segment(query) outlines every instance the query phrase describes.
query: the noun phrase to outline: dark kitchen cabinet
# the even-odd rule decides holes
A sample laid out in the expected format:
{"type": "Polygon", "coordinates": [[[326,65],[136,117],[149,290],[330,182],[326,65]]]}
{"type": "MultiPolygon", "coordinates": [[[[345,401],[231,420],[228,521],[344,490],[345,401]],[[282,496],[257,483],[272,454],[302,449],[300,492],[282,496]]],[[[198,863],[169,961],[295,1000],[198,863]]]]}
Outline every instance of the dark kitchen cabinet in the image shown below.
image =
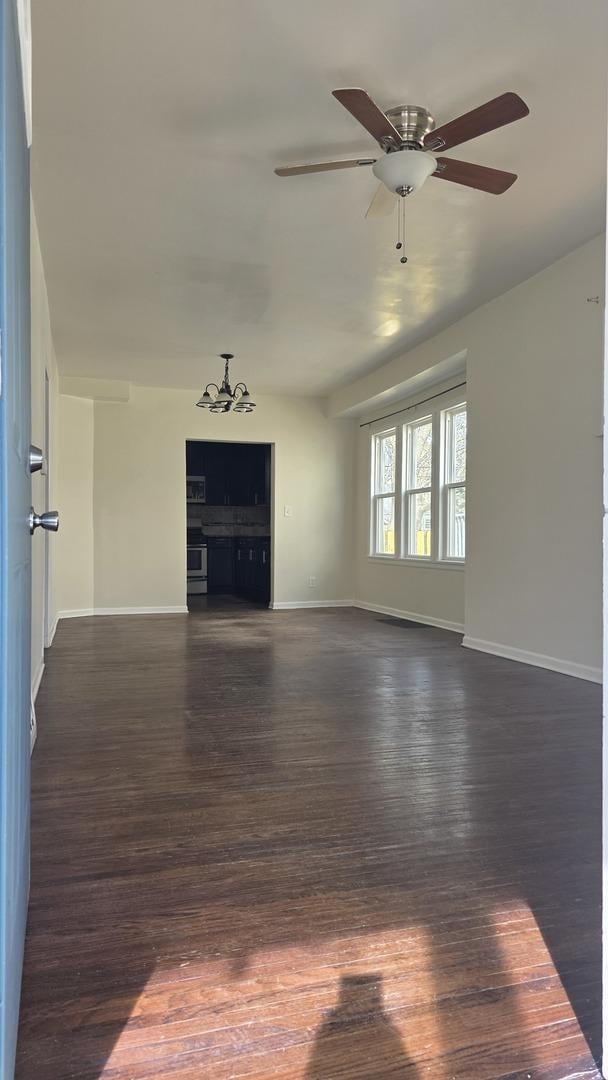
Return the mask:
{"type": "Polygon", "coordinates": [[[248,464],[247,477],[247,502],[243,505],[253,505],[268,504],[270,500],[269,467],[270,457],[270,447],[256,445],[251,447],[248,464]]]}
{"type": "Polygon", "coordinates": [[[206,449],[210,444],[204,442],[188,441],[186,444],[186,476],[206,476],[207,467],[207,453],[206,449]]]}
{"type": "Polygon", "coordinates": [[[209,537],[207,541],[207,560],[208,592],[216,594],[230,593],[234,591],[235,585],[235,547],[234,540],[230,537],[209,537]]]}
{"type": "Polygon", "coordinates": [[[237,538],[235,569],[235,588],[237,593],[246,597],[263,602],[270,602],[270,540],[266,538],[237,538]]]}
{"type": "Polygon", "coordinates": [[[251,497],[251,457],[246,446],[237,445],[233,448],[233,452],[230,456],[229,475],[227,493],[230,505],[237,506],[244,506],[251,505],[253,501],[251,497]]]}
{"type": "Polygon", "coordinates": [[[263,539],[260,544],[259,555],[259,579],[260,599],[270,602],[270,587],[271,583],[270,570],[270,539],[263,539]]]}
{"type": "Polygon", "coordinates": [[[269,470],[265,464],[270,452],[269,447],[257,444],[233,444],[227,454],[226,479],[225,493],[229,505],[238,506],[253,506],[269,503],[269,470]]]}
{"type": "Polygon", "coordinates": [[[246,506],[267,505],[270,501],[270,446],[261,444],[206,442],[188,441],[186,456],[187,475],[206,476],[206,503],[212,506],[246,506]]]}
{"type": "Polygon", "coordinates": [[[238,538],[236,542],[235,567],[235,588],[237,593],[241,595],[247,595],[249,584],[249,573],[250,545],[249,541],[244,538],[238,538]]]}
{"type": "Polygon", "coordinates": [[[227,451],[228,444],[208,443],[206,455],[206,473],[207,501],[208,505],[219,506],[227,505],[229,484],[230,455],[227,451]]]}

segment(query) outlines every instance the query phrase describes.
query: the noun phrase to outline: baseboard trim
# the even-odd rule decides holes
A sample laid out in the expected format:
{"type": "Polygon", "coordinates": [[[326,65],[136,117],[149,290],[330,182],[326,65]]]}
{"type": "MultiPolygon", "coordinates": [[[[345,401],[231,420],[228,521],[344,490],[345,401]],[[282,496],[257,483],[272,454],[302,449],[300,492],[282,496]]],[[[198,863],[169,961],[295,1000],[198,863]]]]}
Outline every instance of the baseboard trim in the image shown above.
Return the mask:
{"type": "Polygon", "coordinates": [[[35,702],[45,669],[44,657],[41,657],[38,668],[32,682],[31,693],[32,701],[35,702]]]}
{"type": "Polygon", "coordinates": [[[303,609],[326,608],[331,608],[354,607],[354,601],[350,600],[309,600],[305,601],[275,602],[269,603],[269,609],[274,610],[290,610],[303,609]]]}
{"type": "Polygon", "coordinates": [[[165,614],[188,614],[188,609],[186,605],[169,605],[171,606],[147,607],[128,607],[106,608],[95,608],[93,612],[94,616],[127,615],[142,615],[165,614]]]}
{"type": "Polygon", "coordinates": [[[520,649],[494,642],[473,638],[467,635],[462,642],[463,646],[472,650],[498,656],[502,658],[553,671],[573,677],[597,683],[602,683],[602,673],[600,668],[594,667],[520,649]]]}
{"type": "Polygon", "coordinates": [[[382,614],[401,619],[412,621],[457,633],[464,634],[464,628],[463,624],[422,614],[369,603],[357,600],[353,602],[353,606],[363,610],[382,614]]]}
{"type": "Polygon", "coordinates": [[[51,647],[53,642],[57,627],[59,619],[59,614],[57,614],[51,627],[45,642],[45,649],[51,647]]]}
{"type": "Polygon", "coordinates": [[[151,607],[132,607],[100,608],[80,609],[61,611],[58,616],[58,619],[87,617],[94,616],[127,615],[170,614],[183,613],[187,614],[188,610],[185,605],[173,606],[151,607]]]}

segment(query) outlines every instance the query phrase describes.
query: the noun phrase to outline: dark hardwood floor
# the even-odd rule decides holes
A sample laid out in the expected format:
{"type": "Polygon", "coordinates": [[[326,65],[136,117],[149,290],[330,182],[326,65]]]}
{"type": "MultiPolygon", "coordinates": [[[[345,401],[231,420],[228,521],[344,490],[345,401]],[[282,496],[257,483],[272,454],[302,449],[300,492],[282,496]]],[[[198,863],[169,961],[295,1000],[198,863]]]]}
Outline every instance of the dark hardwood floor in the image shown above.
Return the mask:
{"type": "Polygon", "coordinates": [[[337,1080],[384,1078],[558,1080],[600,1077],[588,1042],[598,1054],[600,990],[600,690],[592,684],[462,649],[456,635],[354,610],[271,612],[244,608],[189,615],[81,619],[60,623],[38,699],[39,738],[34,756],[32,886],[17,1080],[226,1080],[230,1078],[337,1080]]]}

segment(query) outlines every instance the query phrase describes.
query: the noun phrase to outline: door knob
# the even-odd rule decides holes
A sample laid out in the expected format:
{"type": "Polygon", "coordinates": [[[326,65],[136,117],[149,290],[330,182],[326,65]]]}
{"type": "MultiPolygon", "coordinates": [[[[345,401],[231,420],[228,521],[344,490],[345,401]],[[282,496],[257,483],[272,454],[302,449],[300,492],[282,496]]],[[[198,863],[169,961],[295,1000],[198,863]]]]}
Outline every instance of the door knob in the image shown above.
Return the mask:
{"type": "Polygon", "coordinates": [[[59,527],[59,515],[57,511],[48,511],[38,515],[31,506],[29,520],[30,534],[33,534],[36,528],[41,527],[46,530],[57,532],[59,527]]]}
{"type": "Polygon", "coordinates": [[[42,470],[44,467],[44,453],[40,448],[30,443],[29,450],[29,471],[32,473],[42,470]]]}

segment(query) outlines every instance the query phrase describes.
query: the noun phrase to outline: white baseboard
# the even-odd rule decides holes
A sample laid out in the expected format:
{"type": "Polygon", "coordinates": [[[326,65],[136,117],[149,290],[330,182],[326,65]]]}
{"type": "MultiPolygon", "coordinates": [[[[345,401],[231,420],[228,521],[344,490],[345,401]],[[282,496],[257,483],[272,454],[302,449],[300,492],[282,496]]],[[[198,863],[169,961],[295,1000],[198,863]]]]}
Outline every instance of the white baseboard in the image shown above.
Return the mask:
{"type": "Polygon", "coordinates": [[[122,615],[140,615],[188,613],[188,609],[186,605],[174,605],[170,606],[148,607],[127,607],[105,608],[95,608],[92,613],[97,616],[122,615]]]}
{"type": "Polygon", "coordinates": [[[31,693],[32,701],[36,700],[37,695],[44,672],[45,668],[44,658],[41,656],[38,668],[32,681],[31,693]]]}
{"type": "Polygon", "coordinates": [[[368,611],[386,615],[397,618],[412,621],[462,634],[464,630],[463,624],[418,613],[378,605],[356,600],[357,601],[353,601],[353,606],[368,611]]]}
{"type": "Polygon", "coordinates": [[[59,619],[59,614],[57,614],[51,627],[48,634],[44,647],[49,649],[52,645],[56,631],[59,619]]]}
{"type": "Polygon", "coordinates": [[[462,642],[463,647],[533,666],[543,668],[578,678],[598,683],[602,683],[602,673],[600,668],[585,665],[489,641],[473,638],[467,635],[462,642]]]}
{"type": "Polygon", "coordinates": [[[271,610],[292,610],[301,609],[324,608],[351,607],[355,606],[353,600],[333,600],[329,601],[321,600],[307,600],[305,601],[273,602],[268,605],[271,610]]]}
{"type": "Polygon", "coordinates": [[[59,612],[58,619],[86,617],[91,616],[126,615],[166,614],[171,613],[187,613],[189,609],[184,605],[177,606],[147,607],[127,607],[105,608],[98,608],[67,610],[59,612]]]}

